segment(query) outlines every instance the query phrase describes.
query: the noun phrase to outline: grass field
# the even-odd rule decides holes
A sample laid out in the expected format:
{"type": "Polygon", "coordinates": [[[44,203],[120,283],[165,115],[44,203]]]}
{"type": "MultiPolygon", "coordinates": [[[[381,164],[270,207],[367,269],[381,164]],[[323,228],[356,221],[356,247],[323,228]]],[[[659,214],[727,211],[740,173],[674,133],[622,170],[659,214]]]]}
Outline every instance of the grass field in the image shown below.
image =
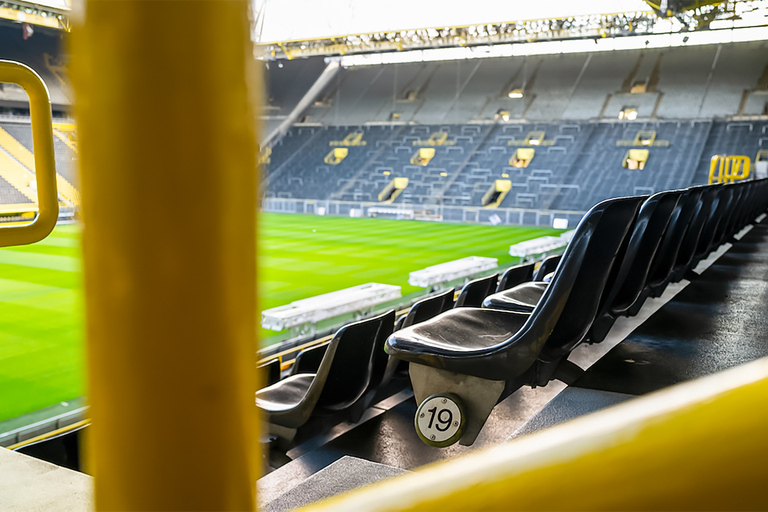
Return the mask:
{"type": "MultiPolygon", "coordinates": [[[[497,257],[501,266],[512,262],[506,251],[511,243],[552,233],[552,229],[489,226],[275,214],[263,214],[261,218],[259,267],[261,288],[261,307],[267,309],[300,299],[368,282],[377,282],[402,286],[403,295],[419,291],[407,284],[408,272],[470,255],[497,257]]],[[[81,396],[84,392],[83,376],[81,266],[79,250],[80,229],[76,224],[56,227],[54,233],[39,244],[0,249],[0,413],[0,421],[81,396]]],[[[262,339],[276,333],[261,330],[262,339]]]]}

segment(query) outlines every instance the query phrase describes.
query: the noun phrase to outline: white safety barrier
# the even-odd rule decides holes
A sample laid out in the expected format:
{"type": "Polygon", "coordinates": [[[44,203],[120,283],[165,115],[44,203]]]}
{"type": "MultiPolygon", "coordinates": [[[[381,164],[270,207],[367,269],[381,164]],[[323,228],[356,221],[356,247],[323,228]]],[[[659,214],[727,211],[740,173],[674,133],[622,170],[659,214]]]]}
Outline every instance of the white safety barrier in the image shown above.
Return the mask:
{"type": "Polygon", "coordinates": [[[567,240],[561,237],[545,236],[511,245],[509,249],[509,254],[516,257],[525,258],[532,255],[545,253],[563,248],[567,244],[567,240]]]}
{"type": "Polygon", "coordinates": [[[409,273],[409,284],[425,288],[440,284],[475,275],[484,271],[494,269],[498,267],[498,260],[494,258],[472,256],[449,262],[428,267],[424,269],[409,273]]]}
{"type": "Polygon", "coordinates": [[[280,331],[301,326],[313,325],[321,321],[349,313],[361,312],[376,305],[392,300],[401,298],[401,287],[397,286],[377,283],[369,283],[357,286],[293,302],[290,304],[262,311],[262,327],[276,331],[280,331]]]}

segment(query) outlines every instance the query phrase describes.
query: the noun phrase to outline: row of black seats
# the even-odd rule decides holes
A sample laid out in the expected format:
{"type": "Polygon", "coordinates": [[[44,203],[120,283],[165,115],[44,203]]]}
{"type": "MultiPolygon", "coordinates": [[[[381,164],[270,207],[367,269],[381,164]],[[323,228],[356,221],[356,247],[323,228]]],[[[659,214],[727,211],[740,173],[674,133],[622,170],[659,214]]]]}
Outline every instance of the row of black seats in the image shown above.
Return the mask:
{"type": "Polygon", "coordinates": [[[479,306],[489,294],[507,289],[552,271],[560,257],[548,257],[534,276],[534,263],[508,268],[499,279],[497,274],[474,280],[464,285],[455,301],[453,288],[426,298],[414,304],[406,315],[402,315],[395,325],[395,312],[391,311],[379,316],[350,324],[339,329],[330,342],[302,350],[297,356],[287,378],[280,380],[280,362],[276,359],[267,365],[269,386],[256,393],[256,404],[266,414],[271,434],[279,439],[283,447],[288,447],[299,429],[313,416],[337,414],[352,422],[358,421],[375,396],[376,390],[388,382],[397,368],[384,350],[384,341],[395,330],[422,322],[454,307],[479,306]]]}
{"type": "Polygon", "coordinates": [[[553,255],[544,259],[537,270],[534,262],[509,267],[501,275],[495,274],[473,280],[465,284],[459,292],[455,302],[453,298],[455,293],[452,288],[441,293],[436,294],[418,301],[410,308],[408,313],[399,319],[396,330],[425,321],[452,308],[473,307],[480,307],[487,296],[493,293],[507,290],[525,282],[534,281],[544,281],[555,269],[562,255],[553,255]]]}
{"type": "Polygon", "coordinates": [[[543,386],[554,378],[569,382],[580,370],[566,358],[579,343],[602,341],[618,316],[636,314],[649,296],[660,296],[668,284],[690,276],[694,267],[768,206],[768,182],[761,180],[728,185],[704,186],[643,196],[612,199],[600,203],[591,209],[581,221],[550,282],[534,281],[486,296],[481,307],[451,309],[431,319],[399,330],[388,338],[385,349],[392,357],[410,363],[409,372],[417,402],[424,403],[436,395],[455,401],[465,411],[461,431],[441,445],[458,441],[466,445],[472,444],[495,405],[522,385],[543,386]]]}

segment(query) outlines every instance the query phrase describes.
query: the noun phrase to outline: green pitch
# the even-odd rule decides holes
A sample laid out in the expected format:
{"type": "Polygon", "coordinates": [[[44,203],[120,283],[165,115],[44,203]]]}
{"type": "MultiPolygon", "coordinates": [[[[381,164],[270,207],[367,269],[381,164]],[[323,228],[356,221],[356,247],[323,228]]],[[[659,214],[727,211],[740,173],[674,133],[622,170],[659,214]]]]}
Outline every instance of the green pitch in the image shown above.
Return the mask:
{"type": "MultiPolygon", "coordinates": [[[[261,307],[265,309],[289,303],[295,300],[370,282],[400,285],[404,296],[420,290],[407,284],[408,272],[470,255],[496,257],[502,266],[513,262],[507,251],[511,243],[554,233],[552,229],[489,226],[275,214],[261,214],[260,261],[261,307]]],[[[0,249],[0,421],[84,395],[83,368],[84,364],[81,285],[80,230],[78,225],[59,226],[46,240],[33,245],[0,249]]],[[[262,329],[262,339],[277,334],[262,329]]]]}

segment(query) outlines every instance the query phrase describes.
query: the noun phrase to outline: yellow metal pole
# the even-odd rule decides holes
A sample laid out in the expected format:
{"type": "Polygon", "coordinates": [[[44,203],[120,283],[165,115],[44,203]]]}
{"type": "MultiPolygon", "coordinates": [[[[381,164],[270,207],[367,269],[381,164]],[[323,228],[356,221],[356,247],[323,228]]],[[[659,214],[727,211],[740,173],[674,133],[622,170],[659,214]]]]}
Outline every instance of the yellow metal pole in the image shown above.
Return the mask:
{"type": "Polygon", "coordinates": [[[258,463],[257,420],[254,402],[256,333],[256,201],[257,177],[253,63],[247,1],[90,1],[72,15],[72,76],[76,97],[84,221],[83,241],[88,350],[89,400],[93,422],[86,457],[95,476],[95,502],[99,510],[254,510],[258,463]]]}
{"type": "Polygon", "coordinates": [[[753,363],[706,378],[676,386],[502,445],[479,451],[310,506],[306,512],[398,511],[579,510],[765,510],[768,505],[768,465],[768,357],[753,363]]]}

